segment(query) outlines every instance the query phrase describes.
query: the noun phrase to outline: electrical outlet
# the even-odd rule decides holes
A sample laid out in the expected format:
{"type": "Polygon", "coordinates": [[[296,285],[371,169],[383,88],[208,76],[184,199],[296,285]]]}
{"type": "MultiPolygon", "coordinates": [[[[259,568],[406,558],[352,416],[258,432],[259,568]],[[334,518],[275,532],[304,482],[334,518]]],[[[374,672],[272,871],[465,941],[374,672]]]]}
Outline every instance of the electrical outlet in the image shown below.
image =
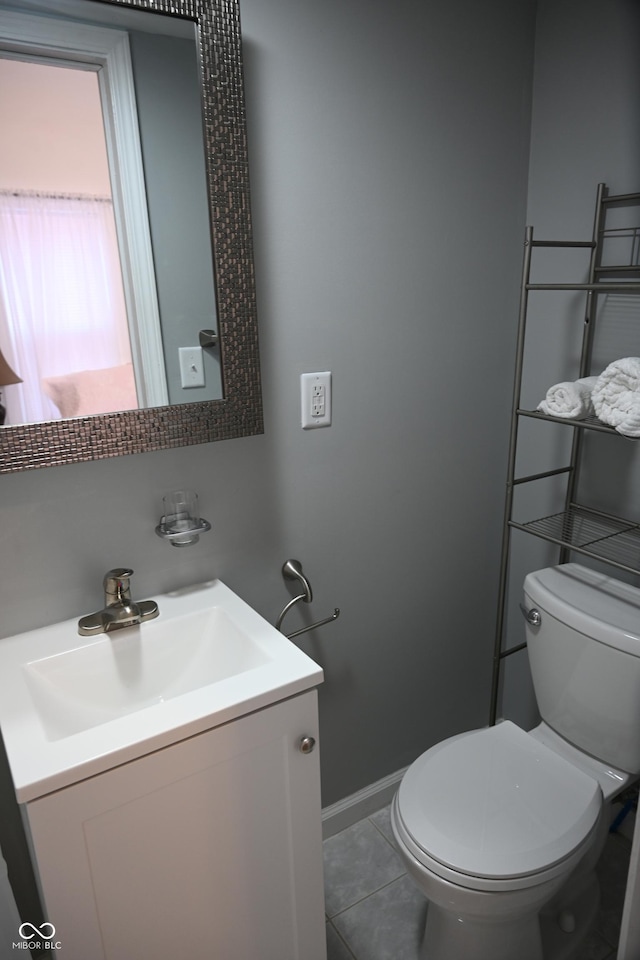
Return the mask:
{"type": "Polygon", "coordinates": [[[331,425],[332,406],[331,401],[331,371],[316,373],[306,373],[301,375],[301,403],[302,425],[303,429],[309,429],[331,425]]]}
{"type": "Polygon", "coordinates": [[[202,347],[185,347],[179,348],[179,358],[181,378],[181,384],[183,388],[192,388],[205,386],[203,355],[202,347]]]}

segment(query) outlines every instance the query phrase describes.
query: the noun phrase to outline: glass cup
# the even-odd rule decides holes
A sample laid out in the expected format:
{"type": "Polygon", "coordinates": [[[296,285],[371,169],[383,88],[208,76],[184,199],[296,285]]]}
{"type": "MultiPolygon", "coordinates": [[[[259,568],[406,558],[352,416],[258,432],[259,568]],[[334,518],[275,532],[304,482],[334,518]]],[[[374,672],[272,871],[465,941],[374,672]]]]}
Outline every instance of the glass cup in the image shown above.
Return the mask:
{"type": "Polygon", "coordinates": [[[163,496],[163,528],[165,533],[171,535],[171,543],[176,546],[184,546],[197,543],[201,526],[199,512],[198,497],[195,492],[188,490],[178,490],[163,496]]]}

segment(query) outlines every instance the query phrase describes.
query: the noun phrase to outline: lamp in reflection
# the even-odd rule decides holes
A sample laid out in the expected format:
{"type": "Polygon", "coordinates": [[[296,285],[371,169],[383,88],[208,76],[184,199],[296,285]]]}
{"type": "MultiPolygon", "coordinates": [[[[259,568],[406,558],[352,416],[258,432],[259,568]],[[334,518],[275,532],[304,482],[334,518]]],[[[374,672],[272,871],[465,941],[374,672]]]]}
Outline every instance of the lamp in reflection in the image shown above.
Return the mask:
{"type": "MultiPolygon", "coordinates": [[[[21,378],[16,374],[7,362],[0,350],[0,388],[4,386],[23,382],[21,378]]],[[[0,425],[4,425],[6,410],[1,401],[2,398],[0,390],[0,425]]]]}

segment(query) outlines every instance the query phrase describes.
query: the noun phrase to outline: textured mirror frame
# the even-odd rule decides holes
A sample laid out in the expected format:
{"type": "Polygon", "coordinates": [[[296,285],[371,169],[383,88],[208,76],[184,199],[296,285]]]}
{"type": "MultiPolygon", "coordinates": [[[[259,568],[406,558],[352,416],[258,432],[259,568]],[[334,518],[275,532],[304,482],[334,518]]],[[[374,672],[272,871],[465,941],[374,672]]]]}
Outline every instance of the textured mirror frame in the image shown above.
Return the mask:
{"type": "Polygon", "coordinates": [[[255,290],[239,8],[234,0],[101,0],[115,6],[185,17],[196,22],[204,118],[204,131],[217,311],[225,399],[0,428],[0,474],[190,445],[263,433],[262,406],[255,290]]]}

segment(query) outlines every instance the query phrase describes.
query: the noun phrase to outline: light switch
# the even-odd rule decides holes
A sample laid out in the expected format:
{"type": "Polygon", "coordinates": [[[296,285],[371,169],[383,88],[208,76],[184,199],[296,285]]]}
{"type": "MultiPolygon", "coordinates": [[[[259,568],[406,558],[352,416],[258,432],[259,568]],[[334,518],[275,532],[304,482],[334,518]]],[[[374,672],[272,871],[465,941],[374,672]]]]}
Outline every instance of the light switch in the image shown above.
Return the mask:
{"type": "Polygon", "coordinates": [[[201,346],[195,347],[185,347],[179,348],[179,357],[181,377],[181,384],[183,388],[204,387],[205,383],[203,357],[203,352],[201,346]]]}

